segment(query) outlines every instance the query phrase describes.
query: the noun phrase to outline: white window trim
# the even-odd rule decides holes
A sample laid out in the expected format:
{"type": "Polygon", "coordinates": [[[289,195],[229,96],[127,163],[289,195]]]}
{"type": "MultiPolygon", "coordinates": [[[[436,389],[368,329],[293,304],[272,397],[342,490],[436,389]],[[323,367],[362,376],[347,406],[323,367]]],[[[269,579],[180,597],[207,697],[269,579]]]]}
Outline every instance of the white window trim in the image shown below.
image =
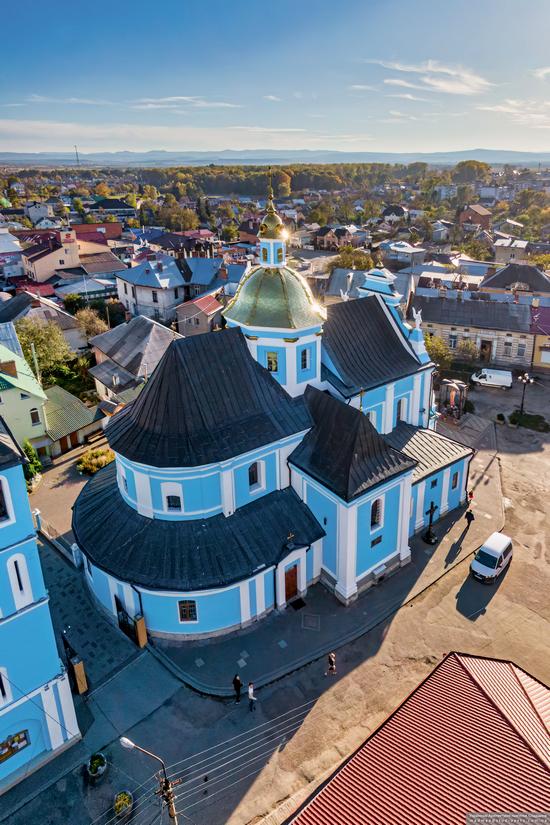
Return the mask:
{"type": "Polygon", "coordinates": [[[6,695],[5,699],[0,693],[0,707],[6,706],[12,702],[13,696],[10,682],[7,675],[7,669],[4,667],[0,667],[0,674],[3,678],[2,680],[6,695]]]}
{"type": "Polygon", "coordinates": [[[4,497],[8,516],[5,520],[0,520],[0,529],[12,525],[15,521],[15,515],[11,493],[10,486],[6,477],[0,474],[0,483],[4,497]]]}
{"type": "Polygon", "coordinates": [[[184,504],[183,487],[181,483],[173,481],[166,481],[161,483],[162,507],[163,512],[172,514],[183,513],[184,511],[184,504]],[[180,510],[168,508],[167,500],[168,496],[176,496],[180,498],[181,504],[180,510]]]}
{"type": "Polygon", "coordinates": [[[370,500],[369,515],[369,525],[372,512],[372,508],[375,502],[378,501],[380,502],[380,517],[379,522],[375,525],[370,526],[370,531],[371,535],[379,531],[384,527],[385,507],[385,494],[374,499],[370,500]]]}
{"type": "Polygon", "coordinates": [[[198,624],[199,622],[199,605],[197,599],[193,598],[186,597],[184,598],[178,598],[176,605],[177,609],[178,620],[179,624],[184,626],[198,624]],[[181,601],[190,601],[195,603],[195,610],[197,619],[193,620],[182,620],[180,614],[180,605],[179,607],[181,601]]]}
{"type": "Polygon", "coordinates": [[[247,475],[249,469],[252,464],[256,463],[258,467],[258,482],[252,485],[249,485],[249,493],[254,495],[266,489],[266,476],[265,461],[260,459],[256,459],[256,460],[247,465],[247,475]]]}
{"type": "Polygon", "coordinates": [[[300,371],[303,372],[311,369],[311,349],[307,345],[302,348],[300,355],[300,371]],[[306,365],[302,367],[302,359],[305,352],[306,358],[306,365]]]}
{"type": "Polygon", "coordinates": [[[402,396],[397,399],[396,408],[396,423],[399,423],[399,421],[408,422],[408,396],[402,396]],[[404,405],[404,412],[401,418],[399,416],[399,407],[401,403],[404,405]]]}
{"type": "Polygon", "coordinates": [[[18,611],[32,603],[34,599],[25,555],[21,553],[17,553],[10,556],[7,561],[7,570],[16,610],[18,611]],[[17,562],[20,578],[23,586],[23,590],[20,589],[15,568],[17,562]]]}

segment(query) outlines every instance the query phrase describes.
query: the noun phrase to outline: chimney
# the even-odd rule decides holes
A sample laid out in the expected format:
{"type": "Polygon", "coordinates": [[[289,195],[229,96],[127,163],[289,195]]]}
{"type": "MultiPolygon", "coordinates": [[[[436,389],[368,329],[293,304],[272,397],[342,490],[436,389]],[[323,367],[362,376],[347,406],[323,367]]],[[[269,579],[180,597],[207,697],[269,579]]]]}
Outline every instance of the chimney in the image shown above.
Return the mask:
{"type": "Polygon", "coordinates": [[[0,373],[12,376],[12,377],[17,378],[17,369],[15,361],[11,359],[11,361],[0,362],[0,373]]]}

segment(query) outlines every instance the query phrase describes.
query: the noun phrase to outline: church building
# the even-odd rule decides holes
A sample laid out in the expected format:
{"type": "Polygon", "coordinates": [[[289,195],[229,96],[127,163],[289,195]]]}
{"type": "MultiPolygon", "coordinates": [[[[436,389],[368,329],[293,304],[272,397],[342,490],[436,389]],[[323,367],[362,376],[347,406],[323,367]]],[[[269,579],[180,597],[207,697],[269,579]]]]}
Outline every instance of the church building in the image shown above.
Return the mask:
{"type": "Polygon", "coordinates": [[[73,506],[73,530],[83,558],[85,579],[96,600],[113,618],[122,610],[131,616],[142,614],[150,634],[183,639],[207,637],[242,628],[305,594],[311,585],[320,581],[345,605],[411,560],[410,537],[426,526],[430,508],[438,518],[465,501],[471,450],[436,433],[431,426],[432,364],[424,347],[420,315],[412,328],[402,319],[391,273],[380,268],[369,271],[359,298],[324,308],[317,304],[305,279],[287,264],[284,226],[269,194],[267,212],[259,228],[260,262],[244,274],[225,312],[226,329],[173,341],[140,394],[113,417],[105,431],[116,460],[91,478],[73,506]]]}

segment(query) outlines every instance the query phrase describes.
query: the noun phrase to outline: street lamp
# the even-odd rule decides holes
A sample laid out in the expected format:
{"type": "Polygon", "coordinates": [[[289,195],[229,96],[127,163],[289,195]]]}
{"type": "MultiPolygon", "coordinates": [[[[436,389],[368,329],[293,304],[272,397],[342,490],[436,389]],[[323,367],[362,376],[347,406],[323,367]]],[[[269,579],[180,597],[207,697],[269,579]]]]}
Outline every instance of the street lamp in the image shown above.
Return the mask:
{"type": "Polygon", "coordinates": [[[524,411],[524,403],[526,388],[528,384],[534,383],[534,379],[526,372],[517,378],[523,385],[521,405],[519,414],[522,418],[524,411]]]}
{"type": "Polygon", "coordinates": [[[127,737],[120,737],[119,741],[122,747],[129,750],[137,750],[157,761],[161,764],[163,778],[159,780],[159,793],[168,807],[169,816],[174,825],[178,823],[173,790],[173,786],[179,784],[179,781],[171,782],[168,777],[165,762],[159,756],[143,748],[135,743],[127,737]]]}

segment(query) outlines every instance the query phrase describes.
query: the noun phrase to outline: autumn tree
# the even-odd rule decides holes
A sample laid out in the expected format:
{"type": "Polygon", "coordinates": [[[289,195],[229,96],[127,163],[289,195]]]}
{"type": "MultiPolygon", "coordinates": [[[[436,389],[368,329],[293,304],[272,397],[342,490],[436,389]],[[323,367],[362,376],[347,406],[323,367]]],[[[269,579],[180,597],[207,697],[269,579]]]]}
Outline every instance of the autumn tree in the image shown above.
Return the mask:
{"type": "Polygon", "coordinates": [[[337,257],[331,262],[330,267],[331,271],[337,268],[363,270],[367,271],[373,268],[373,260],[370,254],[364,250],[354,248],[351,246],[345,246],[340,251],[337,257]]]}
{"type": "Polygon", "coordinates": [[[84,308],[77,311],[75,317],[79,327],[87,339],[106,331],[109,328],[105,322],[94,309],[88,308],[84,308]]]}
{"type": "Polygon", "coordinates": [[[442,369],[447,369],[450,367],[452,360],[452,353],[449,347],[442,337],[426,334],[425,335],[425,343],[426,349],[431,360],[442,369]]]}
{"type": "Polygon", "coordinates": [[[47,376],[60,366],[64,365],[73,358],[74,354],[69,347],[59,326],[53,321],[44,321],[26,317],[19,320],[15,323],[18,338],[22,348],[25,359],[34,369],[33,344],[40,373],[47,376]]]}

